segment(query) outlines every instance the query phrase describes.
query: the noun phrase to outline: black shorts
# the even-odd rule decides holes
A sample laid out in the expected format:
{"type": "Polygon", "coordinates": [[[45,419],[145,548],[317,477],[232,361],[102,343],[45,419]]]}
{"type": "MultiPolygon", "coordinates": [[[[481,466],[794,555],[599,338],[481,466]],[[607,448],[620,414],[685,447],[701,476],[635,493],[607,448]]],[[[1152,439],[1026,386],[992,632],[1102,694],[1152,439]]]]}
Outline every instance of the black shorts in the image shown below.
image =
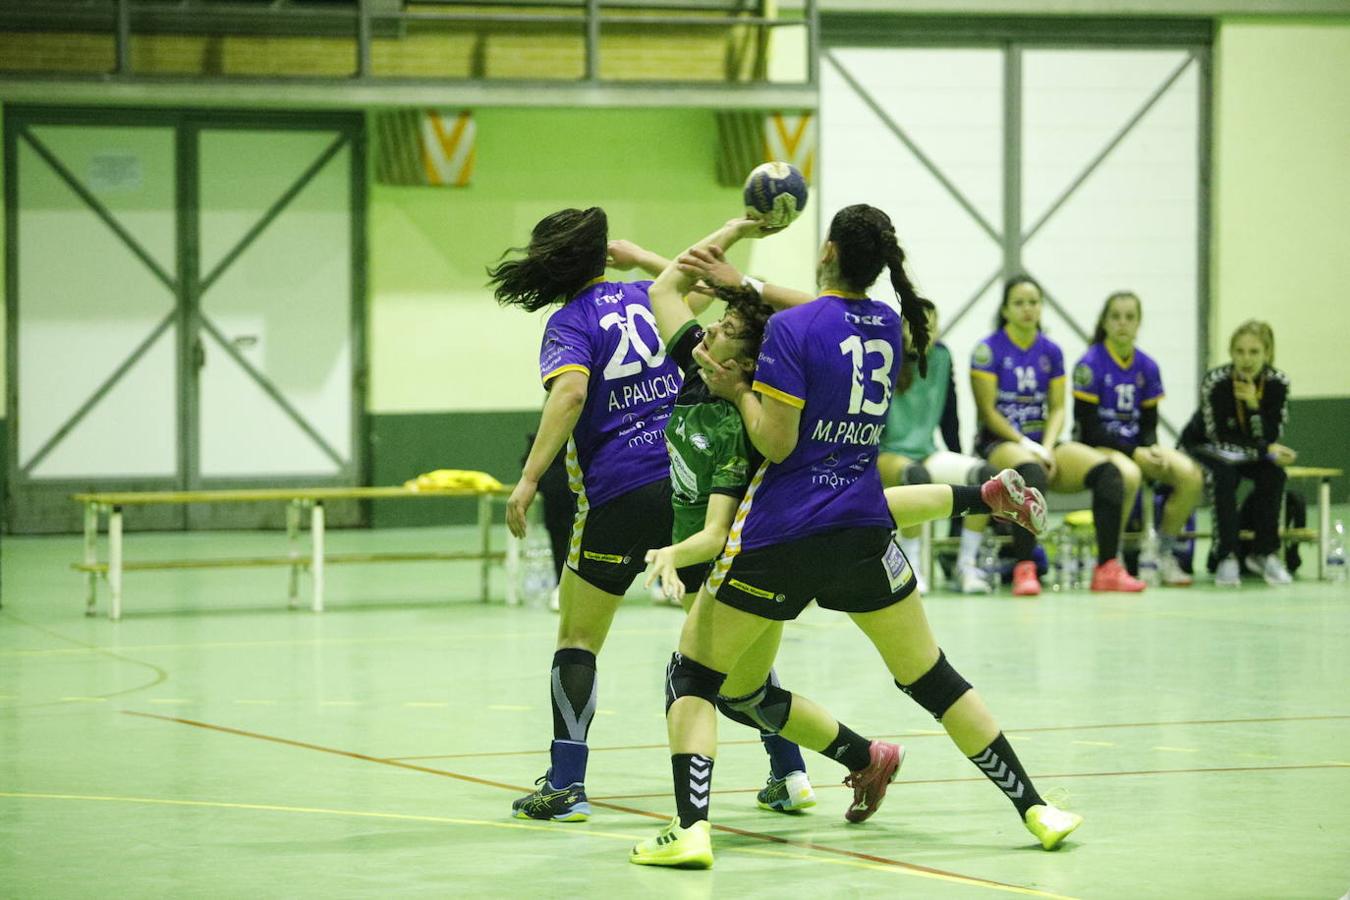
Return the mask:
{"type": "Polygon", "coordinates": [[[1002,443],[1006,442],[1006,439],[987,431],[982,430],[977,433],[974,451],[975,455],[988,460],[995,447],[1002,443]]]}
{"type": "Polygon", "coordinates": [[[637,575],[646,568],[646,551],[668,545],[671,541],[673,522],[670,480],[662,479],[621,495],[598,507],[578,510],[574,520],[566,565],[588,583],[610,594],[623,595],[637,575]]]}
{"type": "Polygon", "coordinates": [[[794,620],[813,598],[821,607],[849,613],[873,612],[904,600],[917,587],[914,573],[888,527],[855,527],[821,533],[793,541],[743,551],[718,559],[708,583],[717,601],[767,619],[794,620]]]}
{"type": "Polygon", "coordinates": [[[708,561],[678,568],[677,574],[682,582],[687,594],[696,595],[707,578],[712,568],[712,561],[708,561]]]}

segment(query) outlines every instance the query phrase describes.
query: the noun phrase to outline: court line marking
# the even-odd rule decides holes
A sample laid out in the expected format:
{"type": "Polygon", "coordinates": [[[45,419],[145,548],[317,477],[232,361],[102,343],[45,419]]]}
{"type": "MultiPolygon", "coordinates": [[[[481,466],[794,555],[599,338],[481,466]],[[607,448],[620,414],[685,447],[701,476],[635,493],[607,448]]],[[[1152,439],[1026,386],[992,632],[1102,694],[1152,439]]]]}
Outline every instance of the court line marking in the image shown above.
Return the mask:
{"type": "MultiPolygon", "coordinates": [[[[1169,721],[1142,723],[1113,723],[1021,728],[1013,731],[1005,730],[1005,734],[1020,736],[1031,733],[1179,726],[1232,725],[1310,721],[1348,720],[1350,715],[1317,715],[1313,716],[1268,717],[1238,719],[1169,721]]],[[[428,755],[390,756],[385,759],[404,761],[533,755],[541,755],[548,752],[547,748],[517,751],[478,751],[469,753],[428,755]]],[[[626,751],[668,749],[668,743],[627,745],[604,747],[590,747],[589,752],[626,751]]],[[[902,733],[876,736],[880,739],[906,739],[945,736],[945,732],[918,729],[902,733]]],[[[719,741],[719,746],[748,745],[761,743],[757,739],[719,741]]],[[[1103,746],[1114,746],[1103,741],[1103,746]]],[[[1093,743],[1077,741],[1073,743],[1093,743]]]]}
{"type": "MultiPolygon", "coordinates": [[[[1138,770],[1107,772],[1057,773],[1055,774],[1037,773],[1035,777],[1041,781],[1104,777],[1256,772],[1333,769],[1350,769],[1350,763],[1333,761],[1321,763],[1262,766],[1212,767],[1182,769],[1138,770]]],[[[984,783],[988,780],[982,776],[961,776],[963,777],[903,780],[895,782],[895,786],[943,784],[973,782],[984,783]]],[[[657,793],[610,795],[589,798],[593,804],[603,800],[631,800],[667,797],[669,792],[657,793]]],[[[762,786],[746,788],[732,788],[713,790],[712,794],[739,794],[757,792],[762,786]]],[[[812,784],[816,791],[845,787],[841,784],[812,784]]]]}
{"type": "MultiPolygon", "coordinates": [[[[874,864],[886,870],[1008,892],[1063,900],[1062,896],[1018,885],[1009,884],[846,849],[713,823],[714,830],[775,844],[818,852],[874,864]]],[[[127,715],[173,723],[315,751],[449,778],[468,783],[528,793],[527,788],[468,775],[255,732],[201,721],[132,710],[121,710],[127,715]]],[[[668,815],[593,799],[592,805],[666,822],[668,815]]]]}
{"type": "Polygon", "coordinates": [[[1113,742],[1074,740],[1069,743],[1076,745],[1094,746],[1113,747],[1117,745],[1113,742]]]}
{"type": "MultiPolygon", "coordinates": [[[[374,811],[288,806],[284,805],[142,797],[0,791],[0,798],[101,802],[223,809],[405,821],[546,832],[556,835],[598,837],[630,842],[641,840],[642,835],[597,829],[588,825],[584,828],[564,829],[556,825],[534,824],[517,821],[508,822],[374,811]]],[[[910,874],[943,880],[953,880],[946,877],[923,873],[909,873],[892,866],[854,860],[749,847],[724,847],[717,851],[804,861],[820,862],[895,874],[910,874]]],[[[1060,900],[1073,900],[1063,895],[1015,886],[1007,886],[1012,892],[1060,900]]],[[[971,883],[964,876],[958,876],[957,883],[971,883]]]]}

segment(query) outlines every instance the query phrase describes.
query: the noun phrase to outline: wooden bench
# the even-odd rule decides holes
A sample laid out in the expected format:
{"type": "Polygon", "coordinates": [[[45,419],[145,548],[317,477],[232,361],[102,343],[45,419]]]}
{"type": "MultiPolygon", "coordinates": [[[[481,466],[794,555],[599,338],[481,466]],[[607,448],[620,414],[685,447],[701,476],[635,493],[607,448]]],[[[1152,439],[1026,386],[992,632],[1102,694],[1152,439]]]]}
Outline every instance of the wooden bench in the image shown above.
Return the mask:
{"type": "Polygon", "coordinates": [[[402,487],[347,487],[87,493],[73,495],[74,500],[84,505],[84,559],[71,567],[86,575],[86,615],[95,614],[98,577],[107,579],[110,592],[109,618],[121,619],[123,600],[123,573],[133,571],[210,568],[289,567],[288,601],[291,607],[297,606],[300,570],[308,570],[311,577],[311,611],[320,612],[324,609],[325,566],[332,564],[449,560],[480,561],[480,600],[489,601],[489,566],[504,559],[505,553],[491,549],[491,530],[494,499],[509,495],[510,487],[491,490],[457,489],[414,489],[402,487]],[[123,511],[125,507],[200,503],[285,503],[288,547],[286,554],[232,558],[129,561],[124,558],[123,511]],[[325,502],[344,500],[378,500],[446,497],[476,498],[478,506],[478,547],[472,551],[325,553],[325,502]],[[303,554],[298,539],[302,515],[307,508],[310,515],[310,548],[303,554]],[[108,545],[106,561],[99,561],[98,543],[101,520],[106,516],[108,545]]]}
{"type": "MultiPolygon", "coordinates": [[[[1316,527],[1280,529],[1281,540],[1304,542],[1316,542],[1318,546],[1316,573],[1319,580],[1326,579],[1325,567],[1331,532],[1331,481],[1343,474],[1343,469],[1331,467],[1290,466],[1286,469],[1287,481],[1304,480],[1318,480],[1318,507],[1316,527]]],[[[923,527],[921,567],[931,586],[934,572],[933,549],[955,546],[959,541],[954,538],[932,538],[931,523],[926,523],[923,527]]],[[[1151,486],[1146,484],[1143,488],[1144,500],[1142,504],[1144,531],[1153,524],[1153,507],[1151,486]]],[[[1213,537],[1210,532],[1188,532],[1178,536],[1185,539],[1213,537]]],[[[1121,535],[1124,543],[1137,543],[1141,535],[1138,531],[1121,535]]],[[[1249,540],[1252,536],[1251,532],[1242,532],[1240,536],[1249,540]]]]}

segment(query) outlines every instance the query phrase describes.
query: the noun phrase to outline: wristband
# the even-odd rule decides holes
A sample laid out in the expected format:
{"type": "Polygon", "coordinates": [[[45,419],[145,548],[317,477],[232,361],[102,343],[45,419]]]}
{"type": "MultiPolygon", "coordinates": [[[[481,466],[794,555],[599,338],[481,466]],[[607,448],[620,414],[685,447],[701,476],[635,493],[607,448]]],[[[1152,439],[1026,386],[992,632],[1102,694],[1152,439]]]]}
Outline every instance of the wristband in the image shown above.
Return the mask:
{"type": "Polygon", "coordinates": [[[748,275],[744,275],[741,282],[742,286],[751,287],[762,299],[764,290],[764,282],[748,275]]]}

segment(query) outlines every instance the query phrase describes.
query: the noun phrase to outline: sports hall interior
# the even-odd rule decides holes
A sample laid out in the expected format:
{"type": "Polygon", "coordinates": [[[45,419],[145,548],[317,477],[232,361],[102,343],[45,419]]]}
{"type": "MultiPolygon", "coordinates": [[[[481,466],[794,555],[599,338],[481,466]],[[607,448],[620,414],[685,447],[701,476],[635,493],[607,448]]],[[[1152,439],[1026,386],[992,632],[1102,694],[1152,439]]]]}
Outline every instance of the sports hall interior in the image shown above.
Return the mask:
{"type": "MultiPolygon", "coordinates": [[[[1350,3],[1343,0],[234,0],[8,0],[0,5],[0,137],[3,147],[0,535],[0,895],[13,897],[352,896],[876,897],[1338,898],[1350,891],[1350,587],[1327,562],[1349,508],[1350,371],[1342,340],[1350,330],[1350,3]],[[587,788],[596,813],[584,824],[520,820],[510,810],[548,763],[550,660],[558,621],[534,583],[539,546],[509,541],[501,501],[517,478],[544,400],[537,362],[545,317],[495,305],[485,271],[550,211],[601,205],[611,233],[669,257],[743,211],[741,179],[766,158],[790,161],[809,176],[809,207],[787,230],[730,252],[739,269],[767,281],[810,291],[830,215],[866,201],[890,213],[916,283],[936,302],[954,362],[964,449],[976,427],[967,375],[972,346],[993,328],[1005,277],[1026,270],[1046,288],[1045,330],[1076,360],[1107,294],[1130,289],[1142,299],[1140,342],[1164,367],[1159,440],[1171,445],[1194,410],[1203,373],[1229,360],[1229,335],[1250,318],[1270,323],[1291,394],[1283,440],[1315,474],[1288,483],[1307,506],[1293,585],[1216,588],[1205,569],[1212,508],[1199,508],[1194,586],[1098,595],[1072,583],[1031,598],[953,593],[938,575],[924,603],[944,650],[988,701],[1037,785],[1086,821],[1057,851],[1045,854],[924,710],[901,695],[846,617],[813,607],[786,628],[777,673],[849,721],[908,749],[885,806],[862,826],[846,824],[842,769],[807,756],[819,805],[793,816],[756,808],[765,762],[754,732],[723,719],[711,816],[718,863],[708,872],[632,867],[626,854],[672,815],[662,680],[683,616],[634,583],[601,653],[587,788]],[[404,483],[440,469],[486,473],[462,490],[416,495],[404,483]]],[[[1087,501],[1050,496],[1053,528],[1087,501]]]]}

